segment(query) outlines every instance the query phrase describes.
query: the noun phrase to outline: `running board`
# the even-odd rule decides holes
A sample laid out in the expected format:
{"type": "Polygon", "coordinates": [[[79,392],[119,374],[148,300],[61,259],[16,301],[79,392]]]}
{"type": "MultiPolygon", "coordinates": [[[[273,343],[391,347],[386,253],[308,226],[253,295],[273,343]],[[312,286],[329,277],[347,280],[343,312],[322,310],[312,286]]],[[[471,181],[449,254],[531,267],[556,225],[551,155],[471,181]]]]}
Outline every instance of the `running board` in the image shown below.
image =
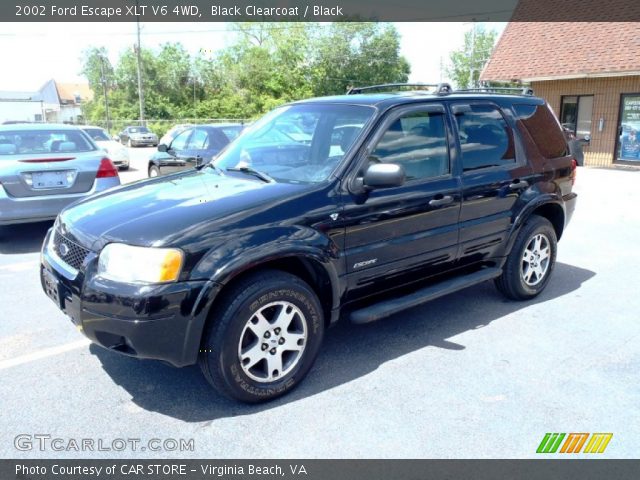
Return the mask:
{"type": "Polygon", "coordinates": [[[460,277],[450,279],[428,287],[426,287],[404,296],[383,301],[351,312],[350,317],[351,322],[357,324],[362,324],[372,322],[399,312],[422,304],[440,297],[466,288],[471,286],[500,276],[503,271],[499,268],[494,267],[492,268],[485,268],[476,272],[460,277]]]}

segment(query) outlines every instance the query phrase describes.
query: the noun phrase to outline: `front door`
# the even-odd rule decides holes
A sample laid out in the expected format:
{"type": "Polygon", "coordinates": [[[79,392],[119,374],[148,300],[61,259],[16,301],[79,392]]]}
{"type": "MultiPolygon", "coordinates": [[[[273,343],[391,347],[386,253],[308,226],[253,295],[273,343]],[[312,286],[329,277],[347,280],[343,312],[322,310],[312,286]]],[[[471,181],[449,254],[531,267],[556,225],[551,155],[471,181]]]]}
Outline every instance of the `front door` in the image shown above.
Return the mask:
{"type": "Polygon", "coordinates": [[[406,176],[406,182],[400,187],[374,189],[362,195],[352,195],[344,208],[346,269],[348,277],[349,298],[353,299],[381,289],[388,289],[445,269],[455,260],[458,238],[458,218],[460,206],[460,194],[458,178],[453,175],[449,153],[452,143],[443,106],[430,104],[399,109],[390,113],[364,153],[358,175],[361,176],[370,163],[393,163],[403,166],[406,176]]]}

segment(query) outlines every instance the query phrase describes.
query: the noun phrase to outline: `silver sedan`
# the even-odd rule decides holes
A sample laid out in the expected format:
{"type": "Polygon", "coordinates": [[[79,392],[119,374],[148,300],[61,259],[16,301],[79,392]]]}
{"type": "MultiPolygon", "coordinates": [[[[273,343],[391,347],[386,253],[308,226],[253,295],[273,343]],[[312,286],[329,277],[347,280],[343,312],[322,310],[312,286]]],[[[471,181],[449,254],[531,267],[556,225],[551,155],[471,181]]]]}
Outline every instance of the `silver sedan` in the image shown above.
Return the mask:
{"type": "Polygon", "coordinates": [[[0,125],[0,225],[41,221],[54,219],[62,209],[77,200],[120,184],[118,171],[102,149],[97,146],[87,135],[78,128],[68,125],[21,124],[17,125],[0,125]]]}

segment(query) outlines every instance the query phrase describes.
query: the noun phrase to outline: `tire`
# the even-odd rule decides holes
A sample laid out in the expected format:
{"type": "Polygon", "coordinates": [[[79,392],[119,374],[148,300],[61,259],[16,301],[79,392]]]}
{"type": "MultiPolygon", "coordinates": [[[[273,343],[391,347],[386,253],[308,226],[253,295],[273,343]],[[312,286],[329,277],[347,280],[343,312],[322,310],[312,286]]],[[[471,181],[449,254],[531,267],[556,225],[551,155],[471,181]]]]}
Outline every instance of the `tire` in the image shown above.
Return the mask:
{"type": "Polygon", "coordinates": [[[301,382],[313,365],[322,342],[324,331],[324,320],[319,300],[313,291],[306,283],[296,276],[276,270],[267,270],[249,275],[233,286],[213,308],[204,335],[199,357],[199,365],[206,379],[216,390],[233,399],[248,403],[256,403],[271,400],[290,391],[301,382]]]}
{"type": "Polygon", "coordinates": [[[148,176],[149,178],[156,177],[160,176],[160,172],[159,167],[155,165],[151,165],[148,170],[148,176]]]}
{"type": "Polygon", "coordinates": [[[134,146],[130,138],[127,141],[127,145],[130,149],[131,148],[134,146]]]}
{"type": "Polygon", "coordinates": [[[533,214],[523,226],[517,236],[512,249],[504,265],[502,275],[494,281],[498,290],[508,298],[515,300],[527,300],[535,297],[543,291],[547,284],[554,268],[557,254],[557,240],[555,231],[551,223],[545,218],[533,214]]]}

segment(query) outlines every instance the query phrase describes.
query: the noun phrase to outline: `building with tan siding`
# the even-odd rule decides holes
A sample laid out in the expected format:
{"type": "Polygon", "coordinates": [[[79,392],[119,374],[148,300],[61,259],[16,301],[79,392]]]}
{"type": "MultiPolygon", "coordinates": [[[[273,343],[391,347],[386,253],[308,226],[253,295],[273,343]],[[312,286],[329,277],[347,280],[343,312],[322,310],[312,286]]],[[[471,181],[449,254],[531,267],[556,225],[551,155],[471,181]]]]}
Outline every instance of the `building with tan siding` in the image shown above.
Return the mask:
{"type": "Polygon", "coordinates": [[[577,137],[590,139],[584,147],[586,165],[609,166],[613,164],[640,165],[640,24],[632,22],[512,22],[507,26],[481,76],[481,81],[518,81],[530,84],[535,94],[547,100],[565,128],[573,131],[577,137]]]}

